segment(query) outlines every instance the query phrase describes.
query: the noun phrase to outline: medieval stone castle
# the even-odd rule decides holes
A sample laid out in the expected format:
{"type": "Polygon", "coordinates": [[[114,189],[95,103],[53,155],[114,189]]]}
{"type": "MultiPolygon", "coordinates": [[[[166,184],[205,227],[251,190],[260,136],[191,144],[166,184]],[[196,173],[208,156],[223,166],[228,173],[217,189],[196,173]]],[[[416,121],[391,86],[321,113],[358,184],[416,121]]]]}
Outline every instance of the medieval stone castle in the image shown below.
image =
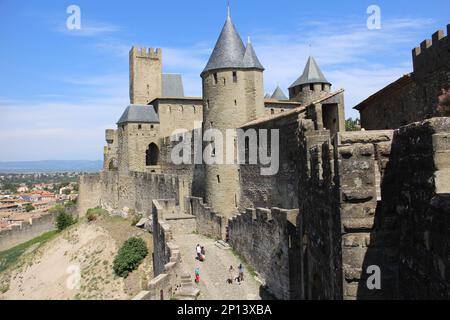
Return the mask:
{"type": "MultiPolygon", "coordinates": [[[[130,104],[117,122],[117,129],[107,129],[103,171],[98,175],[85,175],[80,180],[79,212],[82,216],[87,208],[99,206],[112,210],[121,211],[131,208],[153,218],[154,256],[155,277],[140,297],[146,299],[170,298],[174,294],[185,298],[189,282],[181,273],[181,258],[173,233],[196,231],[203,235],[223,240],[245,259],[265,281],[265,288],[277,299],[450,298],[450,109],[449,105],[450,67],[449,24],[446,35],[440,30],[413,51],[414,71],[373,95],[356,107],[360,112],[363,131],[345,131],[344,90],[334,91],[314,58],[309,57],[303,72],[289,87],[288,98],[278,86],[272,95],[264,95],[263,69],[250,40],[244,45],[229,14],[207,64],[202,72],[202,97],[185,97],[181,74],[162,74],[163,50],[132,47],[130,54],[130,104]],[[170,156],[177,141],[172,133],[181,128],[193,133],[215,128],[224,134],[227,129],[279,129],[279,171],[273,175],[261,176],[262,163],[198,164],[193,158],[211,144],[215,148],[214,141],[204,142],[199,151],[191,141],[185,141],[193,151],[191,163],[174,164],[170,156]],[[367,287],[368,266],[377,266],[381,272],[381,288],[367,287]]],[[[245,145],[246,155],[252,146],[245,145]]]]}

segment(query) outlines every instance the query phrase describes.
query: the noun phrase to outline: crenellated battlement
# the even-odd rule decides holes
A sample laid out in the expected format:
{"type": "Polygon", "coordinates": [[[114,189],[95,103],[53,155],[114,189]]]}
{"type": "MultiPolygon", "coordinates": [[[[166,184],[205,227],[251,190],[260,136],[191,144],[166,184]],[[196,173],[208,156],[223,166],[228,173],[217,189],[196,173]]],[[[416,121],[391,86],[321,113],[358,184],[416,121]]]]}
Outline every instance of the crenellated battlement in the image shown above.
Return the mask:
{"type": "Polygon", "coordinates": [[[137,57],[145,58],[160,59],[161,59],[162,55],[162,49],[160,48],[153,48],[139,47],[133,46],[130,51],[130,55],[137,57]]]}
{"type": "Polygon", "coordinates": [[[424,75],[428,72],[438,69],[443,66],[447,66],[449,62],[449,45],[450,23],[447,27],[447,34],[446,36],[443,30],[438,30],[433,34],[431,39],[426,39],[420,43],[420,46],[413,49],[412,52],[413,63],[414,69],[414,73],[419,76],[424,75]]]}

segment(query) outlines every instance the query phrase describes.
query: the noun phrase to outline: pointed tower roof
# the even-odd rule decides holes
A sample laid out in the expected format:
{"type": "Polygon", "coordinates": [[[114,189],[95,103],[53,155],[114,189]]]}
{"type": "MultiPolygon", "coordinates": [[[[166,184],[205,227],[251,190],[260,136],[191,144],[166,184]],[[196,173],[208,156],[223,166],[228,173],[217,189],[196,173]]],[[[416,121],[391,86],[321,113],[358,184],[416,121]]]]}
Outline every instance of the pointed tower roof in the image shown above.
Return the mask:
{"type": "Polygon", "coordinates": [[[308,59],[308,60],[302,75],[292,84],[289,88],[295,87],[299,85],[314,83],[323,83],[332,85],[326,79],[320,68],[313,57],[311,55],[308,59]]]}
{"type": "Polygon", "coordinates": [[[278,85],[277,87],[273,93],[271,97],[271,99],[280,100],[288,100],[288,99],[282,90],[278,85]]]}
{"type": "Polygon", "coordinates": [[[251,43],[250,38],[251,37],[248,37],[248,41],[244,55],[242,62],[242,67],[245,68],[253,68],[257,69],[264,70],[264,68],[260,62],[251,43]]]}
{"type": "Polygon", "coordinates": [[[234,25],[229,14],[228,14],[227,18],[213,51],[205,68],[202,73],[215,69],[230,68],[237,68],[241,66],[243,57],[246,51],[243,42],[234,25]]]}

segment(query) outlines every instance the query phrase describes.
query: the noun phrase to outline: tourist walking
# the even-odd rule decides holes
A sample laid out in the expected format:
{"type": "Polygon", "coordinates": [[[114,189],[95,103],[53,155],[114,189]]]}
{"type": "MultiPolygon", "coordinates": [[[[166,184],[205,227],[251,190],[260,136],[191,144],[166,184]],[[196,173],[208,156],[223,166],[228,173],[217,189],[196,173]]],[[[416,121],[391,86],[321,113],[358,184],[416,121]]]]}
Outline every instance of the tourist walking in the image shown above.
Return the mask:
{"type": "Polygon", "coordinates": [[[199,261],[201,257],[201,248],[200,244],[197,244],[196,249],[197,257],[199,261]]]}
{"type": "Polygon", "coordinates": [[[239,276],[239,282],[245,281],[244,280],[244,268],[241,263],[238,268],[239,276]]]}
{"type": "Polygon", "coordinates": [[[227,281],[230,285],[231,284],[233,283],[234,275],[234,271],[235,273],[233,266],[230,266],[229,271],[229,277],[227,281]]]}
{"type": "Polygon", "coordinates": [[[200,271],[199,267],[196,267],[195,272],[194,270],[195,274],[195,282],[198,283],[199,283],[200,279],[200,271]]]}

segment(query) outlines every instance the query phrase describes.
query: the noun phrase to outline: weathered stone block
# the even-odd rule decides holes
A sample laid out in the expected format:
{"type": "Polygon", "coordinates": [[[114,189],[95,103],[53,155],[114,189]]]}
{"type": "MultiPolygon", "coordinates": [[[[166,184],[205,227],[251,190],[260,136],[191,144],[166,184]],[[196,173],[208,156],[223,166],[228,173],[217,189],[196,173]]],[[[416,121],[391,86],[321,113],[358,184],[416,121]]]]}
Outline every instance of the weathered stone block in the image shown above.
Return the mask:
{"type": "Polygon", "coordinates": [[[343,227],[345,232],[360,231],[364,230],[368,231],[372,229],[373,227],[374,219],[373,217],[371,218],[364,218],[346,219],[342,221],[343,227]]]}

